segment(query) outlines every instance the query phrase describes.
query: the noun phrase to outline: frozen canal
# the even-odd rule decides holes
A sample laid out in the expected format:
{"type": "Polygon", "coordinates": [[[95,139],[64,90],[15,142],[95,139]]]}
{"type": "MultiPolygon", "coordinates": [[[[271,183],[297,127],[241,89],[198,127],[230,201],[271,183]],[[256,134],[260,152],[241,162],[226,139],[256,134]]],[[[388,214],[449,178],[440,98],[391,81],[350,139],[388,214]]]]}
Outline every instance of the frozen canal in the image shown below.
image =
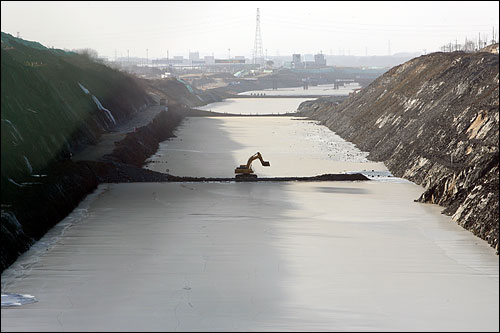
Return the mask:
{"type": "MultiPolygon", "coordinates": [[[[2,292],[33,295],[39,302],[1,309],[2,331],[280,331],[287,330],[334,331],[498,331],[499,292],[498,257],[489,245],[441,214],[439,207],[414,202],[423,189],[412,183],[389,178],[367,182],[201,183],[147,183],[102,185],[53,231],[2,274],[2,292]]],[[[179,129],[176,137],[163,145],[148,167],[178,175],[205,176],[232,176],[234,168],[258,150],[272,163],[270,169],[254,164],[258,175],[314,175],[321,173],[368,170],[385,171],[384,164],[366,161],[366,155],[313,122],[274,117],[256,118],[189,118],[179,129]]]]}

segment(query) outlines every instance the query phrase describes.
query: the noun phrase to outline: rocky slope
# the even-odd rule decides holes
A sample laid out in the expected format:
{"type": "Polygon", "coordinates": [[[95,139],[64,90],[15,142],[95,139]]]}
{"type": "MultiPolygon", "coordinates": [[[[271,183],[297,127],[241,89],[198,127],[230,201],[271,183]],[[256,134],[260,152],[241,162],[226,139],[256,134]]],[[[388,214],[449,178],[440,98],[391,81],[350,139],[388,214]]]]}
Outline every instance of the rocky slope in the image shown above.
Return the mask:
{"type": "Polygon", "coordinates": [[[459,224],[490,243],[498,251],[499,209],[499,108],[499,54],[481,52],[473,53],[454,52],[450,53],[435,53],[413,59],[390,70],[368,86],[339,105],[334,105],[327,99],[305,102],[298,108],[305,115],[318,120],[347,140],[353,142],[361,149],[369,152],[372,160],[383,161],[394,175],[406,178],[425,187],[425,191],[417,201],[437,204],[445,207],[444,213],[451,216],[459,224]]]}

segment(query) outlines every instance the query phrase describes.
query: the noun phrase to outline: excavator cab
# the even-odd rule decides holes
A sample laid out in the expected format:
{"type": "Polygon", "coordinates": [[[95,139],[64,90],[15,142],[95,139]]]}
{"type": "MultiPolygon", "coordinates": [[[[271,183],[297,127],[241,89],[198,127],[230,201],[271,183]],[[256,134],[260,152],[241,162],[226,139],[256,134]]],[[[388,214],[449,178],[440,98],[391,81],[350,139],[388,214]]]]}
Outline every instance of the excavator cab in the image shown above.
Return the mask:
{"type": "Polygon", "coordinates": [[[258,175],[255,175],[253,170],[251,167],[252,162],[257,159],[259,159],[260,160],[262,165],[265,166],[270,166],[270,162],[268,161],[264,161],[260,152],[257,152],[257,153],[251,156],[248,160],[246,165],[241,165],[235,169],[236,179],[244,180],[245,179],[256,179],[258,175]]]}

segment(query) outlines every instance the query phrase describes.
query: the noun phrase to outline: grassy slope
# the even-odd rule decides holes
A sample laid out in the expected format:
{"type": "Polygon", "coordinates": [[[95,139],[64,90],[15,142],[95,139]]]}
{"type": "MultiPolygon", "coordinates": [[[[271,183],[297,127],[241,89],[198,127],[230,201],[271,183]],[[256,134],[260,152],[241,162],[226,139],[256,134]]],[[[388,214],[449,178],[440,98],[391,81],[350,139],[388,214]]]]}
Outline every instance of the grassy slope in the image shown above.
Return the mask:
{"type": "Polygon", "coordinates": [[[37,43],[30,44],[6,34],[2,33],[1,72],[2,162],[2,185],[6,184],[8,177],[19,183],[30,173],[26,158],[33,169],[33,173],[39,173],[53,161],[60,159],[62,151],[77,151],[80,144],[94,141],[102,131],[108,129],[112,124],[104,112],[99,110],[90,95],[85,94],[78,84],[80,83],[96,96],[105,107],[110,110],[117,121],[136,111],[148,101],[145,92],[139,88],[133,79],[124,74],[92,61],[83,56],[58,50],[47,49],[37,43]]]}
{"type": "Polygon", "coordinates": [[[96,96],[105,108],[110,110],[117,122],[138,111],[148,103],[149,97],[136,80],[125,74],[95,62],[84,56],[60,50],[48,49],[39,43],[26,41],[1,33],[1,174],[2,196],[1,225],[1,266],[2,270],[13,262],[18,255],[28,249],[33,240],[38,239],[51,227],[67,215],[84,196],[94,189],[98,182],[95,172],[84,166],[79,166],[64,158],[70,153],[75,153],[86,143],[91,143],[97,140],[102,132],[111,128],[113,124],[104,112],[100,110],[92,99],[92,95],[96,96]],[[85,94],[78,83],[87,88],[91,94],[85,94]],[[33,174],[49,174],[44,178],[34,177],[33,174]]]}

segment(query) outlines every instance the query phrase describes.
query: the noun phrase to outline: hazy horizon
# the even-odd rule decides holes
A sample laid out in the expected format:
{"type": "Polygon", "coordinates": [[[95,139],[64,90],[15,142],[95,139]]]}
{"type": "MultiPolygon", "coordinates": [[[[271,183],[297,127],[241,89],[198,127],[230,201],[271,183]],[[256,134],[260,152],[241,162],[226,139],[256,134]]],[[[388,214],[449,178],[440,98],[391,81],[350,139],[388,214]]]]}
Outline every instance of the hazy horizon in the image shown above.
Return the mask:
{"type": "Polygon", "coordinates": [[[394,54],[403,52],[424,53],[438,51],[441,46],[450,42],[463,43],[466,38],[476,41],[481,33],[481,39],[491,41],[494,31],[498,42],[499,2],[481,2],[249,2],[31,2],[2,1],[1,30],[27,40],[37,41],[48,47],[67,49],[93,48],[102,56],[110,58],[127,56],[128,49],[130,57],[157,58],[180,55],[187,57],[189,52],[199,52],[200,56],[213,55],[217,57],[252,56],[256,26],[256,9],[260,8],[263,51],[267,56],[323,53],[327,55],[346,55],[367,56],[394,54]]]}

